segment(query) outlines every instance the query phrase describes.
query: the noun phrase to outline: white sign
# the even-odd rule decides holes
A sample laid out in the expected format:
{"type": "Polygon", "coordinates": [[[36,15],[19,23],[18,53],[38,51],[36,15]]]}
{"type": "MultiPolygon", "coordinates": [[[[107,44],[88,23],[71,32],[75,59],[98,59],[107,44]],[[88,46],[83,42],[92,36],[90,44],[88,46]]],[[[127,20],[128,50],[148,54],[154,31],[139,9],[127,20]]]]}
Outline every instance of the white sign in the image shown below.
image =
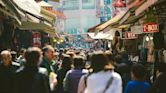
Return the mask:
{"type": "Polygon", "coordinates": [[[131,32],[135,34],[142,34],[143,30],[142,28],[144,28],[140,25],[138,26],[132,26],[131,28],[131,32]]]}

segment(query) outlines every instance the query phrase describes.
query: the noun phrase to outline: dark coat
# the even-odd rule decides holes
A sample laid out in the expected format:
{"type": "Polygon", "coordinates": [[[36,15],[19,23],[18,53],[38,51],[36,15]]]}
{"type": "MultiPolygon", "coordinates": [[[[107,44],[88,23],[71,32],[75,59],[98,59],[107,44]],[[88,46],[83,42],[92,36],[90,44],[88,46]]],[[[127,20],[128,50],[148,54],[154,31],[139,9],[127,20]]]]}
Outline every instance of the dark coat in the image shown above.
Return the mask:
{"type": "Polygon", "coordinates": [[[24,67],[20,69],[19,68],[19,72],[18,70],[15,76],[15,88],[14,93],[50,93],[50,90],[48,77],[43,74],[42,74],[38,72],[38,68],[36,67],[24,67]]]}
{"type": "Polygon", "coordinates": [[[14,79],[14,74],[17,68],[15,66],[11,66],[13,65],[7,67],[1,64],[0,67],[0,93],[13,93],[14,79]]]}
{"type": "Polygon", "coordinates": [[[154,85],[152,89],[152,92],[150,93],[166,93],[166,72],[165,72],[161,74],[160,74],[156,80],[155,79],[154,85]]]}

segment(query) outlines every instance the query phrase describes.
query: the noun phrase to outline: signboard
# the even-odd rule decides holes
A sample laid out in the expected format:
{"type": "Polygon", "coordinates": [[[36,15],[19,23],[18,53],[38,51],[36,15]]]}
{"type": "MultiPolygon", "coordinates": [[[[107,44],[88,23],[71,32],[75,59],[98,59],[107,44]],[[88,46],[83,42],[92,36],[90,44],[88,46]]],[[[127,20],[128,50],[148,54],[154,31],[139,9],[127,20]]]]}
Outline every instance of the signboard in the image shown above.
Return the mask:
{"type": "Polygon", "coordinates": [[[142,30],[143,26],[141,25],[134,25],[136,26],[131,26],[131,32],[135,34],[142,34],[143,32],[143,28],[142,30]]]}
{"type": "Polygon", "coordinates": [[[122,32],[122,39],[136,39],[137,37],[137,35],[131,32],[125,31],[126,32],[122,32]]]}
{"type": "Polygon", "coordinates": [[[154,22],[150,23],[147,23],[143,25],[143,32],[146,33],[150,33],[159,32],[159,28],[157,23],[152,23],[154,22]]]}
{"type": "Polygon", "coordinates": [[[33,40],[33,46],[36,47],[41,47],[41,37],[40,33],[34,33],[32,34],[33,40]]]}

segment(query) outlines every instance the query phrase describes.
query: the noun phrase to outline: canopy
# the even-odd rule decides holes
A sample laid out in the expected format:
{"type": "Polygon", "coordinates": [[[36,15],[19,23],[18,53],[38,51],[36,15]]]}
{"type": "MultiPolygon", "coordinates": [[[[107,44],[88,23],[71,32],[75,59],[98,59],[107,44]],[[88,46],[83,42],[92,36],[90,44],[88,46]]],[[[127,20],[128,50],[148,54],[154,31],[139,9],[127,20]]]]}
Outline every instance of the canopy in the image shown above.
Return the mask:
{"type": "Polygon", "coordinates": [[[3,0],[0,0],[0,5],[5,6],[5,4],[1,1],[3,0]]]}
{"type": "Polygon", "coordinates": [[[104,31],[96,33],[92,32],[88,33],[89,36],[93,39],[104,39],[113,40],[113,38],[115,34],[116,30],[114,29],[109,30],[111,31],[103,32],[104,31]]]}
{"type": "Polygon", "coordinates": [[[123,14],[124,16],[127,11],[128,10],[126,10],[124,11],[119,12],[115,17],[114,17],[108,21],[96,27],[96,31],[97,29],[99,31],[104,29],[110,25],[114,23],[119,21],[123,16],[123,14]]]}
{"type": "Polygon", "coordinates": [[[30,13],[39,17],[42,17],[40,13],[41,9],[39,5],[33,0],[13,0],[16,5],[21,9],[25,11],[30,13]]]}
{"type": "Polygon", "coordinates": [[[49,26],[45,24],[39,23],[30,22],[26,21],[22,21],[21,23],[23,24],[19,25],[18,24],[15,26],[22,30],[40,30],[47,33],[51,35],[55,35],[55,28],[49,26]]]}
{"type": "Polygon", "coordinates": [[[42,8],[41,9],[41,15],[45,18],[50,22],[53,22],[55,20],[56,16],[57,15],[52,12],[46,9],[42,8]]]}
{"type": "Polygon", "coordinates": [[[20,15],[21,11],[19,11],[15,5],[14,5],[12,1],[8,0],[1,0],[0,3],[2,6],[1,8],[0,6],[0,11],[9,16],[15,19],[16,19],[16,20],[20,25],[21,23],[20,19],[21,21],[21,16],[20,15]]]}
{"type": "Polygon", "coordinates": [[[42,7],[54,7],[48,3],[44,1],[40,1],[39,3],[38,1],[38,5],[42,7]]]}
{"type": "Polygon", "coordinates": [[[61,0],[51,0],[49,1],[59,2],[61,0]]]}

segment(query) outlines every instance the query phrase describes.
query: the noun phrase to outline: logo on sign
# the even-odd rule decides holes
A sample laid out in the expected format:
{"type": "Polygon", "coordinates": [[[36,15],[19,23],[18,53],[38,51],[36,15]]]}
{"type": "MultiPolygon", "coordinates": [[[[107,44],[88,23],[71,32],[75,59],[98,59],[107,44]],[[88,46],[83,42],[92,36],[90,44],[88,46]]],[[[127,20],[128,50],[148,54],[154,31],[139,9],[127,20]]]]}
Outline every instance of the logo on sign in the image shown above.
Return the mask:
{"type": "Polygon", "coordinates": [[[146,33],[152,33],[160,31],[158,29],[158,24],[156,23],[146,23],[148,24],[144,24],[143,28],[143,32],[146,33]]]}

